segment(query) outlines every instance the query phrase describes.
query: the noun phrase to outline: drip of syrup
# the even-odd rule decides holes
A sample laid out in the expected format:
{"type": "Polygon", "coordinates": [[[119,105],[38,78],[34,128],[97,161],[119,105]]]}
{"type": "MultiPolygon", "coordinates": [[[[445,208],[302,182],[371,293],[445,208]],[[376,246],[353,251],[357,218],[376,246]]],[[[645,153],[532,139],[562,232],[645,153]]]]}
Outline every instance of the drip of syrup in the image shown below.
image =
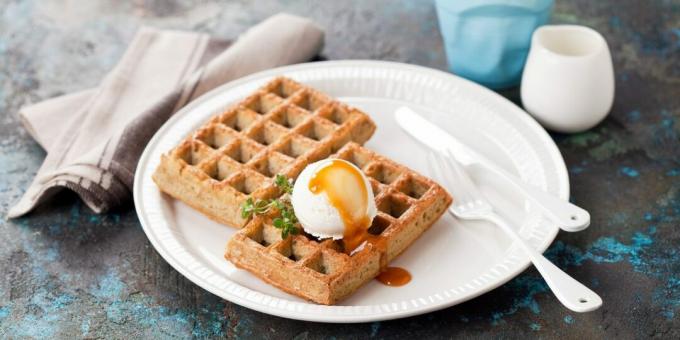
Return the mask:
{"type": "Polygon", "coordinates": [[[371,220],[368,214],[368,189],[361,173],[356,168],[346,161],[335,159],[329,165],[322,168],[313,176],[309,183],[309,190],[316,195],[325,192],[331,204],[335,207],[344,223],[344,231],[343,240],[345,247],[345,251],[348,255],[361,244],[368,239],[369,235],[367,231],[370,226],[371,220]]]}
{"type": "MultiPolygon", "coordinates": [[[[368,231],[371,221],[367,211],[368,203],[368,189],[361,172],[348,162],[336,159],[318,171],[311,179],[308,185],[311,192],[317,194],[325,192],[331,204],[335,207],[343,221],[344,227],[343,241],[345,246],[345,252],[349,254],[363,243],[372,238],[368,231]]],[[[386,285],[395,287],[404,285],[411,281],[412,277],[407,270],[397,267],[387,267],[376,277],[378,281],[386,285]]]]}
{"type": "Polygon", "coordinates": [[[386,267],[376,278],[376,280],[388,286],[402,286],[406,284],[411,281],[412,277],[410,273],[406,270],[402,268],[396,267],[386,267]]]}

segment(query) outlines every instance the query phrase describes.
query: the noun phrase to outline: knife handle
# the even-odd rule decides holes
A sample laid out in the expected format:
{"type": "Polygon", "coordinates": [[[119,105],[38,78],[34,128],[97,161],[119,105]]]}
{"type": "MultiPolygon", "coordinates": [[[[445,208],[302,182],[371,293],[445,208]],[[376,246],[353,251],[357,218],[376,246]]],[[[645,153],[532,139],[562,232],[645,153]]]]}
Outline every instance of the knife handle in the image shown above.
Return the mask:
{"type": "Polygon", "coordinates": [[[495,172],[503,177],[533,203],[537,205],[544,213],[547,218],[558,225],[561,229],[570,232],[582,231],[588,227],[590,223],[590,214],[585,210],[569,202],[548,193],[535,186],[525,182],[501,169],[492,167],[481,166],[495,172]]]}

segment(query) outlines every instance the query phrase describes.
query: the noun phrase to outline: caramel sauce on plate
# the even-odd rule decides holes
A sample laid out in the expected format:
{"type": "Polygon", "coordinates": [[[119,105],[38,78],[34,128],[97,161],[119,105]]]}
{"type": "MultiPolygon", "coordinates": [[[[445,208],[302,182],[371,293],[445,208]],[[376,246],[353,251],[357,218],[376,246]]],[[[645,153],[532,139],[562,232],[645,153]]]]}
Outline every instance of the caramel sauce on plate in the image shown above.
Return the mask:
{"type": "Polygon", "coordinates": [[[386,267],[376,278],[376,280],[386,285],[391,286],[402,286],[406,284],[411,281],[412,277],[410,273],[406,270],[402,268],[396,267],[386,267]]]}
{"type": "Polygon", "coordinates": [[[348,162],[336,159],[332,161],[330,165],[324,167],[317,172],[312,178],[309,183],[309,190],[316,195],[325,192],[330,202],[338,211],[345,225],[343,239],[346,253],[349,254],[367,239],[369,235],[367,231],[370,226],[371,220],[367,214],[368,200],[368,190],[362,174],[353,166],[348,162]]]}

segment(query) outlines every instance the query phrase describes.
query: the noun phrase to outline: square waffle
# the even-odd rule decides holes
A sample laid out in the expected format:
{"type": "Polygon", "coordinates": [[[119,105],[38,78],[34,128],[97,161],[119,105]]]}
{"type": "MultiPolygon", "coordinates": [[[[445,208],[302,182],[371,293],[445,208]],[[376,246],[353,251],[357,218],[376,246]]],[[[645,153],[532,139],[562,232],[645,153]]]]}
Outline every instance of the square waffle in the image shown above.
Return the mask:
{"type": "Polygon", "coordinates": [[[341,103],[318,91],[287,78],[280,77],[273,80],[248,97],[213,118],[169,153],[162,156],[160,164],[152,176],[155,182],[162,191],[180,200],[218,222],[241,228],[246,222],[240,213],[240,207],[249,197],[255,200],[275,197],[280,194],[273,182],[275,174],[282,174],[289,178],[296,178],[307,164],[328,157],[350,141],[362,144],[375,132],[375,124],[365,113],[341,103]]]}
{"type": "Polygon", "coordinates": [[[453,200],[441,186],[409,169],[362,147],[351,141],[330,157],[343,159],[353,163],[368,177],[375,195],[376,205],[379,211],[369,230],[369,240],[363,247],[349,255],[345,253],[342,240],[319,240],[308,234],[292,235],[282,240],[281,231],[272,225],[272,216],[256,216],[231,238],[226,246],[225,257],[238,267],[247,270],[267,282],[291,294],[322,304],[333,304],[352,293],[362,285],[377,276],[388,263],[401,253],[441,216],[453,200]]]}

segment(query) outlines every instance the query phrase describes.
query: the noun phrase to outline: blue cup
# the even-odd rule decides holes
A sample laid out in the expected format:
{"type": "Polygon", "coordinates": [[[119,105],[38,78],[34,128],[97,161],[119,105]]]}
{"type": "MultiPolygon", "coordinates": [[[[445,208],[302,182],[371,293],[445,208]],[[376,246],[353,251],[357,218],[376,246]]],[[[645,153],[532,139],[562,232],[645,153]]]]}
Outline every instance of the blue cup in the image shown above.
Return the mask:
{"type": "Polygon", "coordinates": [[[518,85],[530,46],[532,33],[538,27],[548,22],[554,4],[552,0],[436,0],[436,8],[450,72],[471,80],[493,89],[500,89],[518,85]]]}

